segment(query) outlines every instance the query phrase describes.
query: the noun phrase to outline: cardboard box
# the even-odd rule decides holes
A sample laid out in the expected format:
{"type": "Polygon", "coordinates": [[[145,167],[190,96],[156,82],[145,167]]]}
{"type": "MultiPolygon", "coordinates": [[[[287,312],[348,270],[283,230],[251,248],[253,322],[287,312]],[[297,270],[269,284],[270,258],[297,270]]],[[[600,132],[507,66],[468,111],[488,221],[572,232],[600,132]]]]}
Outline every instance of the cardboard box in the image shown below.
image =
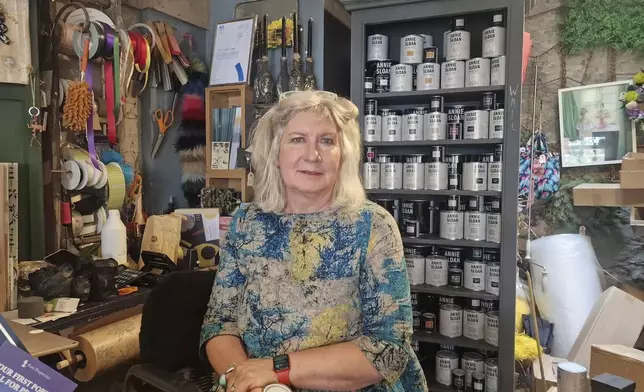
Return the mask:
{"type": "Polygon", "coordinates": [[[639,153],[631,152],[623,156],[620,173],[620,184],[622,189],[644,189],[644,153],[639,153]]]}
{"type": "Polygon", "coordinates": [[[644,170],[644,153],[629,152],[622,158],[621,169],[623,171],[640,171],[644,170]]]}
{"type": "Polygon", "coordinates": [[[626,206],[644,206],[644,191],[640,190],[626,189],[622,189],[618,183],[610,184],[586,183],[588,184],[581,184],[573,188],[573,201],[575,206],[603,206],[607,207],[626,206]]]}
{"type": "Polygon", "coordinates": [[[541,378],[541,368],[539,363],[539,359],[535,359],[532,364],[533,374],[533,378],[532,383],[534,392],[550,392],[552,388],[557,386],[557,367],[560,362],[568,362],[568,359],[553,357],[544,354],[542,357],[544,368],[545,377],[541,378]],[[546,380],[546,389],[544,390],[542,378],[546,380]]]}
{"type": "Polygon", "coordinates": [[[636,392],[644,392],[644,352],[639,350],[622,345],[592,345],[591,354],[590,377],[594,377],[603,373],[607,373],[622,377],[635,382],[636,384],[636,392]]]}

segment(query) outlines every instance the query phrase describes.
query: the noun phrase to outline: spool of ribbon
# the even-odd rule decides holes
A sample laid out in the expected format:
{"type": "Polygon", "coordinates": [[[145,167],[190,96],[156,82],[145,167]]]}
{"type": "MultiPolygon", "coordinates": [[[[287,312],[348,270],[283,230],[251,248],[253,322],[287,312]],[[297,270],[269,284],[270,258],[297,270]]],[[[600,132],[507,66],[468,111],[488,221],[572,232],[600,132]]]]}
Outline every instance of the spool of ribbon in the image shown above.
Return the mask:
{"type": "Polygon", "coordinates": [[[115,30],[110,26],[101,22],[96,22],[99,39],[99,51],[97,52],[105,61],[105,83],[107,110],[107,135],[110,143],[117,144],[116,131],[116,119],[120,106],[120,49],[119,38],[115,30]]]}

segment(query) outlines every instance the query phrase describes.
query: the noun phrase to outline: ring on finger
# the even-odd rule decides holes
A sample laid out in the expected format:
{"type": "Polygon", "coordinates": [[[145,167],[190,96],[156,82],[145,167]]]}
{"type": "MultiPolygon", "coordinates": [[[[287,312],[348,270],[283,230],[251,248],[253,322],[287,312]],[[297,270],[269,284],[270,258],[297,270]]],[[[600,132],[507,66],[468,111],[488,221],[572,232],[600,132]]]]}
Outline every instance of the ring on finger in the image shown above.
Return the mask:
{"type": "Polygon", "coordinates": [[[236,387],[234,383],[233,383],[231,387],[231,392],[235,392],[236,391],[236,387]]]}

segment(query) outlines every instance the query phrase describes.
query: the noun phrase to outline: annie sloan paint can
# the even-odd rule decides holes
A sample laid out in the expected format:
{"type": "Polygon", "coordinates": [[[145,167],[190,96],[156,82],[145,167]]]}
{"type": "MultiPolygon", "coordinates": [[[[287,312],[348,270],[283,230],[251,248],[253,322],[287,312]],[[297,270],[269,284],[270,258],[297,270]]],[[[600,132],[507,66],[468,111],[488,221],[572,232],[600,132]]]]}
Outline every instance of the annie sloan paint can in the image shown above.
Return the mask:
{"type": "Polygon", "coordinates": [[[465,257],[466,257],[465,252],[465,248],[461,247],[442,247],[442,255],[448,259],[449,267],[452,268],[463,268],[465,257]]]}
{"type": "Polygon", "coordinates": [[[418,330],[420,327],[420,320],[421,312],[419,311],[412,311],[412,324],[413,330],[418,330]]]}
{"type": "Polygon", "coordinates": [[[428,201],[420,200],[404,200],[402,203],[402,231],[408,236],[417,237],[428,232],[427,218],[427,214],[429,210],[429,205],[428,201]]]}
{"type": "Polygon", "coordinates": [[[466,387],[471,389],[472,385],[472,375],[475,373],[484,373],[484,358],[481,354],[474,352],[465,352],[461,358],[461,369],[466,370],[466,387]]]}
{"type": "Polygon", "coordinates": [[[495,109],[490,112],[489,125],[489,138],[494,139],[503,139],[504,135],[504,124],[505,120],[503,104],[497,103],[495,109]]]}
{"type": "Polygon", "coordinates": [[[465,113],[463,139],[487,139],[489,131],[489,112],[486,110],[471,110],[466,112],[465,113]]]}
{"type": "Polygon", "coordinates": [[[402,117],[400,111],[394,110],[383,109],[381,112],[382,134],[381,141],[401,141],[402,137],[402,117]]]}
{"type": "Polygon", "coordinates": [[[380,186],[380,163],[374,162],[363,162],[363,187],[366,189],[378,189],[380,186]]]}
{"type": "Polygon", "coordinates": [[[493,346],[498,346],[499,332],[499,311],[490,311],[485,314],[485,342],[493,346]]]}
{"type": "Polygon", "coordinates": [[[465,391],[465,379],[466,373],[464,370],[460,369],[456,369],[452,370],[452,386],[453,390],[458,391],[465,391]]]}
{"type": "Polygon", "coordinates": [[[463,239],[463,227],[464,229],[463,220],[463,212],[458,210],[459,206],[458,199],[454,196],[449,196],[447,203],[447,209],[440,212],[440,237],[446,239],[454,240],[459,239],[463,239]]]}
{"type": "Polygon", "coordinates": [[[479,57],[468,60],[466,64],[465,87],[482,87],[490,85],[490,59],[489,59],[479,57]]]}
{"type": "Polygon", "coordinates": [[[402,121],[402,141],[417,141],[423,139],[424,123],[425,108],[421,107],[405,109],[402,121]]]}
{"type": "Polygon", "coordinates": [[[380,189],[402,189],[402,164],[398,156],[386,154],[381,154],[376,158],[380,164],[380,189]]]}
{"type": "MultiPolygon", "coordinates": [[[[448,164],[443,162],[437,161],[433,161],[425,163],[425,178],[424,189],[431,190],[444,190],[448,189],[448,164]]],[[[433,151],[432,154],[436,152],[433,151]]]]}
{"type": "Polygon", "coordinates": [[[433,36],[430,34],[419,34],[423,39],[423,48],[429,48],[434,47],[434,45],[433,36]]]}
{"type": "Polygon", "coordinates": [[[425,283],[429,285],[439,287],[446,286],[448,283],[448,260],[446,257],[437,255],[432,255],[427,257],[426,258],[425,279],[425,283]]]}
{"type": "Polygon", "coordinates": [[[364,92],[367,93],[373,93],[374,91],[375,78],[367,76],[364,81],[364,92]]]}
{"type": "Polygon", "coordinates": [[[364,118],[364,141],[368,142],[381,140],[381,117],[376,110],[370,111],[368,106],[366,107],[364,118]]]}
{"type": "Polygon", "coordinates": [[[404,155],[403,174],[403,189],[416,190],[424,189],[425,179],[425,162],[427,162],[427,155],[420,154],[404,155]]]}
{"type": "Polygon", "coordinates": [[[470,191],[483,191],[487,190],[487,172],[488,164],[482,161],[481,157],[477,155],[472,155],[469,162],[463,163],[463,180],[462,189],[470,191]]]}
{"type": "Polygon", "coordinates": [[[406,253],[405,258],[409,280],[410,285],[420,285],[425,283],[425,259],[422,255],[414,254],[410,254],[406,253]]]}
{"type": "Polygon", "coordinates": [[[479,241],[485,241],[487,234],[486,228],[487,226],[487,215],[484,209],[483,203],[479,201],[479,197],[471,197],[469,201],[467,210],[464,214],[464,237],[466,240],[479,241]]]}
{"type": "Polygon", "coordinates": [[[439,112],[430,112],[424,114],[424,140],[443,140],[447,139],[447,114],[439,112]]]}
{"type": "Polygon", "coordinates": [[[442,96],[432,96],[431,98],[430,96],[430,101],[429,112],[443,112],[444,110],[444,97],[442,96]]]}
{"type": "Polygon", "coordinates": [[[503,21],[503,14],[499,13],[493,15],[492,26],[482,31],[482,56],[486,58],[494,58],[505,54],[506,32],[503,21]]]}
{"type": "Polygon", "coordinates": [[[463,271],[457,268],[453,268],[448,270],[448,285],[451,287],[456,288],[460,288],[462,287],[463,275],[463,271]]]}
{"type": "Polygon", "coordinates": [[[403,92],[412,91],[413,85],[413,70],[411,65],[407,64],[400,64],[391,66],[390,75],[390,92],[403,92]]]}
{"type": "Polygon", "coordinates": [[[464,268],[464,288],[474,291],[485,291],[485,285],[486,265],[483,261],[473,260],[466,260],[464,268]]]}
{"type": "Polygon", "coordinates": [[[440,88],[440,76],[441,72],[440,65],[436,63],[425,62],[417,65],[416,79],[416,90],[421,91],[432,90],[440,88]]]}
{"type": "Polygon", "coordinates": [[[449,304],[440,305],[439,318],[439,333],[446,337],[453,338],[462,336],[462,331],[463,321],[462,323],[463,312],[461,306],[449,304]]]}
{"type": "Polygon", "coordinates": [[[459,60],[466,60],[470,59],[470,34],[466,29],[464,16],[457,16],[452,19],[451,31],[447,35],[446,61],[459,60]]]}
{"type": "Polygon", "coordinates": [[[491,201],[491,208],[487,215],[487,225],[486,232],[487,230],[486,239],[488,242],[501,243],[501,218],[500,199],[496,198],[491,201]]]}
{"type": "Polygon", "coordinates": [[[498,359],[494,358],[488,358],[485,362],[485,369],[484,373],[485,373],[486,392],[498,392],[498,359]]]}
{"type": "Polygon", "coordinates": [[[388,37],[384,35],[380,34],[375,34],[367,37],[367,61],[384,60],[389,58],[388,55],[389,48],[388,37]]]}
{"type": "Polygon", "coordinates": [[[491,63],[490,68],[491,66],[490,84],[493,86],[501,86],[505,85],[506,61],[506,56],[504,55],[491,59],[491,63]]]}
{"type": "Polygon", "coordinates": [[[492,159],[488,165],[488,185],[487,183],[488,190],[493,191],[502,192],[502,182],[503,164],[502,160],[503,152],[503,145],[501,144],[496,147],[495,152],[492,159]]]}
{"type": "Polygon", "coordinates": [[[485,314],[483,311],[471,310],[464,310],[463,332],[463,336],[473,340],[484,340],[485,336],[485,314]]]}
{"type": "Polygon", "coordinates": [[[450,386],[451,384],[451,374],[453,369],[458,369],[459,362],[459,358],[457,354],[453,351],[447,350],[441,350],[436,353],[435,364],[435,372],[436,382],[437,382],[443,385],[450,386]]]}
{"type": "Polygon", "coordinates": [[[424,48],[423,61],[425,63],[438,63],[438,48],[434,46],[430,46],[432,47],[428,47],[424,48]]]}
{"type": "Polygon", "coordinates": [[[421,330],[428,333],[432,333],[436,331],[436,315],[433,313],[429,312],[425,312],[421,314],[421,330]]]}
{"type": "Polygon", "coordinates": [[[390,69],[392,65],[397,64],[393,60],[386,59],[379,60],[369,61],[368,60],[365,75],[368,77],[373,77],[375,85],[374,86],[374,92],[379,93],[385,92],[389,92],[390,69]]]}
{"type": "Polygon", "coordinates": [[[423,59],[423,54],[424,40],[422,36],[418,35],[408,35],[401,38],[400,43],[400,62],[406,64],[418,64],[422,63],[423,59]]]}
{"type": "Polygon", "coordinates": [[[453,61],[448,61],[441,64],[441,88],[445,89],[458,88],[463,88],[465,81],[465,61],[451,60],[453,61]]]}
{"type": "Polygon", "coordinates": [[[486,385],[486,376],[484,372],[484,371],[480,372],[477,372],[472,374],[472,390],[475,392],[487,392],[486,385]]]}
{"type": "Polygon", "coordinates": [[[496,262],[486,264],[486,272],[485,283],[486,287],[485,291],[490,294],[499,296],[500,274],[500,263],[496,262]]]}

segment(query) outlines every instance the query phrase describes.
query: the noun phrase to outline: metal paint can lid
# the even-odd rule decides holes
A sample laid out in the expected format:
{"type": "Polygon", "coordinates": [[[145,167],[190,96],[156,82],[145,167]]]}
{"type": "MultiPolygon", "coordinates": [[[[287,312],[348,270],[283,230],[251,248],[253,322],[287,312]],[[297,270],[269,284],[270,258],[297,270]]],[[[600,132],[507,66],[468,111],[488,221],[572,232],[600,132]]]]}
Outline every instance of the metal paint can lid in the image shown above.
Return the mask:
{"type": "Polygon", "coordinates": [[[292,389],[285,385],[281,384],[270,384],[266,386],[265,386],[263,390],[263,392],[293,392],[292,389]]]}

